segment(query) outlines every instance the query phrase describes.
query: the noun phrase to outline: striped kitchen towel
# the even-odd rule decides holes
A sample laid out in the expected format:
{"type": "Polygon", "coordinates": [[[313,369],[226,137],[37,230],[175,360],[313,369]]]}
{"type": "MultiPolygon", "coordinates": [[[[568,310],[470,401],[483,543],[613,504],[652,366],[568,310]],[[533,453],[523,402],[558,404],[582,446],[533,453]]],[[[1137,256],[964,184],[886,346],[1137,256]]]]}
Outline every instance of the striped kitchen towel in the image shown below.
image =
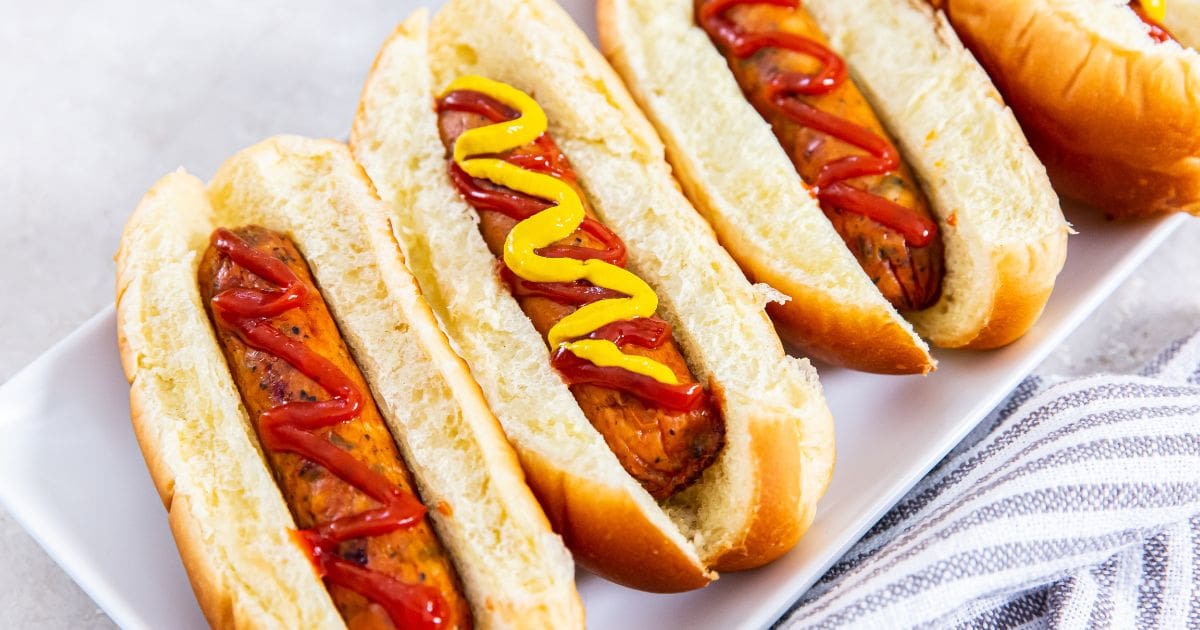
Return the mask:
{"type": "Polygon", "coordinates": [[[775,626],[781,628],[834,627],[1031,627],[1200,628],[1200,338],[1199,334],[1170,347],[1136,375],[1103,375],[1071,380],[1031,377],[854,546],[775,626]]]}

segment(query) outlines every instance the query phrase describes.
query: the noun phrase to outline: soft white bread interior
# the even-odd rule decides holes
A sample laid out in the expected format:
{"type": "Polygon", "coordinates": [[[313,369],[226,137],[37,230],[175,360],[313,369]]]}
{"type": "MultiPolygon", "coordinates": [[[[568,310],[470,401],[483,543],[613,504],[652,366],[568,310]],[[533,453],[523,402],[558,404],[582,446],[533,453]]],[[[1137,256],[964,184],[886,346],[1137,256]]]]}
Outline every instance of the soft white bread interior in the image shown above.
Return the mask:
{"type": "MultiPolygon", "coordinates": [[[[941,0],[964,42],[975,52],[1017,114],[1060,191],[1098,206],[1112,216],[1123,217],[1178,211],[1200,214],[1200,52],[1173,42],[1157,43],[1148,36],[1148,28],[1123,0],[1047,0],[1036,3],[1013,0],[941,0]]],[[[1195,45],[1200,34],[1200,9],[1196,0],[1167,1],[1167,28],[1175,28],[1183,43],[1195,45]]]]}
{"type": "Polygon", "coordinates": [[[707,569],[739,569],[763,564],[790,549],[812,520],[815,504],[827,485],[833,462],[832,425],[816,376],[806,361],[787,357],[763,312],[760,298],[674,184],[657,137],[605,62],[561,8],[549,0],[452,0],[434,17],[427,36],[425,16],[420,13],[401,26],[383,47],[365,87],[352,134],[353,151],[395,213],[395,230],[432,305],[470,365],[526,468],[528,480],[580,563],[616,581],[647,590],[675,591],[701,586],[713,577],[707,569]],[[551,133],[572,163],[599,216],[626,242],[630,268],[652,286],[694,373],[717,392],[727,427],[727,445],[697,485],[660,506],[625,472],[549,364],[545,344],[497,275],[494,261],[477,229],[477,216],[451,186],[433,104],[436,93],[457,75],[478,74],[513,85],[533,96],[547,112],[551,133]]]}
{"type": "Polygon", "coordinates": [[[1200,48],[1200,0],[1170,0],[1167,6],[1167,12],[1163,23],[1172,33],[1180,43],[1195,50],[1200,48]]]}
{"type": "Polygon", "coordinates": [[[706,33],[693,25],[691,0],[598,0],[598,25],[603,52],[626,80],[632,92],[662,134],[668,155],[686,192],[752,281],[767,283],[791,299],[767,306],[782,335],[810,356],[855,369],[887,373],[926,373],[935,367],[926,344],[872,284],[803,183],[768,124],[756,113],[706,33]]]}
{"type": "MultiPolygon", "coordinates": [[[[845,58],[857,82],[922,183],[936,214],[947,255],[941,300],[927,310],[906,314],[920,335],[942,347],[989,348],[1003,345],[1021,336],[1039,316],[1065,258],[1067,227],[1046,174],[985,75],[946,24],[919,0],[806,0],[804,5],[820,23],[835,50],[845,58]]],[[[798,177],[783,151],[766,140],[769,129],[741,94],[721,56],[692,18],[692,3],[687,0],[599,0],[598,23],[604,49],[664,133],[671,157],[686,188],[749,272],[787,293],[812,280],[762,252],[806,252],[814,234],[828,244],[842,245],[830,228],[810,228],[807,222],[817,223],[815,204],[796,202],[798,177]],[[753,168],[734,175],[724,156],[738,155],[745,140],[754,151],[745,158],[753,168]],[[796,221],[794,214],[803,214],[807,232],[773,228],[796,221]]],[[[861,287],[870,282],[848,253],[805,262],[824,287],[861,287]]],[[[853,291],[825,289],[826,300],[855,299],[842,308],[867,304],[862,287],[853,291]]],[[[855,334],[872,320],[860,317],[846,320],[855,334]]],[[[801,292],[799,302],[813,299],[801,292]]]]}
{"type": "Polygon", "coordinates": [[[343,624],[312,564],[288,533],[295,525],[266,464],[199,297],[196,270],[214,227],[255,224],[290,236],[305,258],[397,442],[425,503],[440,539],[449,548],[479,627],[582,627],[582,608],[574,588],[572,561],[526,486],[517,460],[464,364],[447,344],[393,240],[385,209],[344,144],[280,136],[240,152],[223,165],[206,191],[198,179],[180,172],[166,177],[149,192],[127,225],[118,256],[118,317],[122,359],[130,381],[134,425],[153,477],[167,507],[180,551],[205,615],[217,627],[337,627],[343,624]]]}

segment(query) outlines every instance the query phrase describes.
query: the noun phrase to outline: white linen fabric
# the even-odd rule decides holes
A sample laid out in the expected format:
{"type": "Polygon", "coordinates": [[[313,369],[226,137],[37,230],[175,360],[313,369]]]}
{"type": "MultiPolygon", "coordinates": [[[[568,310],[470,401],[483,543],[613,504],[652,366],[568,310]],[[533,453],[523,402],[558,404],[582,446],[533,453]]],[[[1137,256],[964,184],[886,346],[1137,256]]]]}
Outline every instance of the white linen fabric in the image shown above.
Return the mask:
{"type": "Polygon", "coordinates": [[[1200,332],[1167,348],[1136,375],[1100,375],[1074,379],[1031,377],[858,542],[774,627],[779,628],[837,627],[1122,628],[1200,628],[1200,337],[1200,332]]]}

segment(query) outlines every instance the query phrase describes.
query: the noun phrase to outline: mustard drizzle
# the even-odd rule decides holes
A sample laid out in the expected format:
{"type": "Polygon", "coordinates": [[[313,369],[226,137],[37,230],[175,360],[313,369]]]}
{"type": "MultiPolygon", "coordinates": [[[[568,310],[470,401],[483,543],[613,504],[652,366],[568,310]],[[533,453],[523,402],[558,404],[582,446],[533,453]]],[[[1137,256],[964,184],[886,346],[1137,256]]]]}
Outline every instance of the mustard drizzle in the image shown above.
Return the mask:
{"type": "Polygon", "coordinates": [[[524,169],[497,158],[471,156],[500,154],[533,142],[545,132],[548,126],[546,115],[534,99],[514,87],[482,77],[469,75],[455,79],[442,94],[463,90],[484,94],[519,112],[516,119],[467,130],[457,138],[453,150],[453,161],[467,174],[555,204],[515,224],[506,238],[503,249],[503,261],[514,274],[529,282],[572,282],[580,280],[629,296],[599,300],[582,306],[556,323],[547,334],[550,347],[564,349],[598,366],[615,367],[646,376],[668,385],[678,384],[678,379],[668,366],[647,357],[625,354],[613,342],[606,340],[580,339],[609,323],[654,315],[659,301],[653,289],[632,272],[599,259],[550,258],[539,255],[537,251],[571,235],[580,227],[586,215],[581,198],[569,184],[553,176],[524,169]]]}
{"type": "Polygon", "coordinates": [[[1148,17],[1153,20],[1160,23],[1165,19],[1166,9],[1166,0],[1141,0],[1140,4],[1143,10],[1148,17]]]}

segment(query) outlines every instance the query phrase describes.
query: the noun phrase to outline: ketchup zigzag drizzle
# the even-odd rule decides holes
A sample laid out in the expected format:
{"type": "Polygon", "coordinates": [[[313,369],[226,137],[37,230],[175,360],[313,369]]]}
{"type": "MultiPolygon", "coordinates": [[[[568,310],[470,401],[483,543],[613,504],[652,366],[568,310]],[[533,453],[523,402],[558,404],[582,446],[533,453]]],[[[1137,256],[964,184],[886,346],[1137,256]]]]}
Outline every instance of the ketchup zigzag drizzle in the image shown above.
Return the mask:
{"type": "MultiPolygon", "coordinates": [[[[649,403],[674,411],[692,411],[706,404],[707,395],[700,384],[670,384],[614,366],[598,366],[564,348],[558,348],[553,354],[551,363],[571,385],[587,383],[627,392],[649,403]]],[[[486,181],[471,177],[453,160],[449,160],[450,176],[457,189],[477,211],[499,212],[520,222],[551,207],[553,203],[504,188],[487,185],[486,181]]],[[[534,282],[523,279],[500,261],[500,275],[508,283],[515,297],[540,296],[564,304],[582,306],[602,300],[625,297],[624,294],[583,281],[569,282],[534,282]]],[[[656,317],[637,317],[632,319],[612,322],[591,332],[586,338],[657,349],[671,337],[670,324],[656,317]]],[[[599,259],[618,267],[626,265],[625,244],[610,229],[590,217],[585,217],[578,228],[603,244],[605,249],[558,245],[541,248],[537,253],[548,258],[599,259]]],[[[542,134],[535,142],[539,150],[532,154],[509,154],[504,160],[523,169],[550,175],[571,184],[575,183],[574,175],[565,158],[547,134],[542,134]]],[[[437,102],[439,111],[462,111],[482,115],[494,124],[514,120],[519,113],[483,93],[467,90],[449,92],[437,102]]]]}
{"type": "Polygon", "coordinates": [[[263,412],[259,420],[259,432],[264,447],[276,451],[292,452],[320,464],[332,474],[379,502],[382,507],[314,526],[298,533],[309,548],[318,570],[328,582],[354,591],[383,607],[398,628],[439,628],[445,618],[445,604],[440,594],[432,587],[404,583],[339,557],[336,546],[346,540],[379,535],[420,523],[426,511],[418,499],[330,442],[311,432],[351,420],[359,415],[363,395],[344,372],[300,342],[281,333],[271,325],[270,319],[307,303],[308,289],[285,263],[251,247],[231,231],[223,228],[214,231],[212,244],[235,263],[279,287],[276,292],[244,287],[225,290],[211,299],[212,309],[218,324],[233,331],[247,346],[279,357],[325,389],[333,398],[320,402],[290,401],[263,412]]]}
{"type": "Polygon", "coordinates": [[[901,234],[912,247],[924,247],[932,243],[937,231],[936,223],[906,207],[849,185],[844,181],[858,177],[891,173],[900,167],[899,154],[889,141],[866,129],[849,121],[822,111],[798,99],[796,95],[814,96],[829,94],[845,82],[847,75],[846,63],[833,51],[810,38],[783,32],[747,33],[723,16],[734,5],[763,4],[798,9],[800,0],[711,0],[699,10],[699,19],[702,27],[711,37],[725,43],[739,58],[746,58],[765,48],[785,49],[816,58],[823,68],[815,74],[783,73],[772,78],[766,89],[772,103],[799,124],[843,141],[867,152],[868,156],[849,156],[827,163],[822,167],[815,183],[817,197],[824,207],[834,207],[865,216],[901,234]]]}

